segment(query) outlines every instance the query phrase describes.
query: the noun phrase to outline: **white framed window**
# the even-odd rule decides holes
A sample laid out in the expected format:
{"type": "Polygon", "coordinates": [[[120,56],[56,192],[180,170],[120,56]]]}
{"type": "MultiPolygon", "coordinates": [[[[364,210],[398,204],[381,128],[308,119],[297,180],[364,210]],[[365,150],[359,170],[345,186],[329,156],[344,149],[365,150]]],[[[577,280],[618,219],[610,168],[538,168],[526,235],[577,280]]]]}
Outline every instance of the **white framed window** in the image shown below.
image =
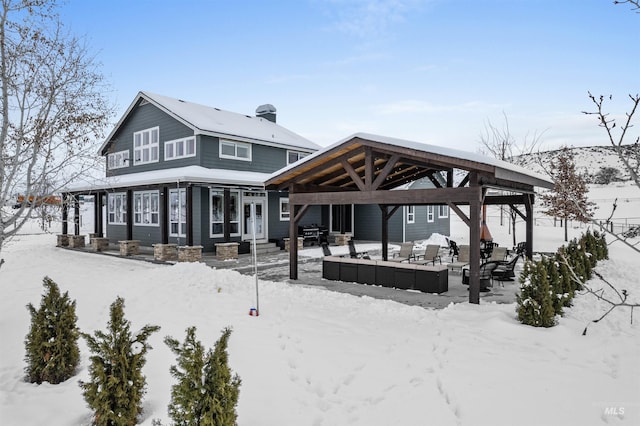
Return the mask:
{"type": "Polygon", "coordinates": [[[107,159],[107,166],[109,170],[126,167],[129,165],[129,150],[126,150],[117,152],[108,154],[107,159]]]}
{"type": "Polygon", "coordinates": [[[159,226],[159,191],[147,191],[135,192],[133,193],[134,215],[134,225],[143,226],[159,226]]]}
{"type": "Polygon", "coordinates": [[[184,188],[169,189],[169,235],[176,237],[186,237],[186,189],[184,188]]]}
{"type": "Polygon", "coordinates": [[[279,207],[280,221],[289,221],[290,219],[290,214],[289,199],[287,198],[280,198],[279,201],[279,207]]]}
{"type": "Polygon", "coordinates": [[[406,220],[408,224],[416,223],[415,222],[415,206],[413,205],[410,205],[406,206],[406,211],[407,215],[406,220]]]}
{"type": "Polygon", "coordinates": [[[287,153],[287,164],[291,164],[296,162],[310,154],[305,152],[293,151],[288,150],[287,153]]]}
{"type": "Polygon", "coordinates": [[[222,158],[240,160],[247,161],[251,161],[252,157],[252,153],[251,144],[238,142],[227,140],[222,140],[221,138],[219,145],[219,157],[222,158]]]}
{"type": "MultiPolygon", "coordinates": [[[[217,190],[211,190],[210,197],[210,214],[211,222],[210,235],[211,237],[222,236],[224,233],[224,223],[225,219],[224,214],[224,192],[217,190]]],[[[236,191],[231,191],[229,203],[230,203],[230,215],[229,219],[230,225],[230,234],[234,236],[240,235],[240,194],[236,191]]]]}
{"type": "Polygon", "coordinates": [[[448,218],[449,216],[449,207],[446,205],[439,205],[438,212],[438,217],[441,218],[448,218]]]}
{"type": "Polygon", "coordinates": [[[152,128],[136,132],[133,134],[134,156],[134,165],[157,162],[159,158],[159,127],[152,128]]]}
{"type": "Polygon", "coordinates": [[[189,137],[187,138],[179,139],[165,142],[164,147],[164,157],[165,161],[170,160],[182,158],[193,157],[196,155],[196,142],[195,137],[189,137]]]}
{"type": "Polygon", "coordinates": [[[126,193],[109,193],[108,196],[108,223],[111,224],[121,225],[126,224],[127,206],[127,200],[126,193]]]}
{"type": "Polygon", "coordinates": [[[435,218],[434,210],[434,206],[432,205],[428,205],[427,208],[427,222],[432,223],[430,222],[434,222],[435,218]]]}

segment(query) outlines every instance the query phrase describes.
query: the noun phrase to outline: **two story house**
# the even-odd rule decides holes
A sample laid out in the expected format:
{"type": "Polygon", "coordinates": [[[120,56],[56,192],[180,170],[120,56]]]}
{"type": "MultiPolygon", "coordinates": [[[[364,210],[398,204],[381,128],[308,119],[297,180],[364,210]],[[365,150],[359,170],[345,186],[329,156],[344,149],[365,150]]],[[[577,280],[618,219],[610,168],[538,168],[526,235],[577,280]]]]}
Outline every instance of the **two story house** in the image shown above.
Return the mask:
{"type": "MultiPolygon", "coordinates": [[[[96,233],[105,235],[112,242],[123,240],[139,240],[141,245],[149,246],[156,243],[175,243],[179,245],[202,245],[204,251],[214,250],[214,242],[242,241],[252,238],[254,230],[258,240],[280,238],[288,233],[288,207],[285,197],[275,192],[269,195],[264,189],[264,182],[271,173],[318,150],[319,146],[276,123],[276,110],[271,104],[258,107],[255,116],[244,115],[147,92],[139,92],[98,151],[106,158],[106,177],[90,186],[70,188],[68,195],[91,194],[96,196],[96,214],[96,233]]],[[[313,212],[308,220],[314,220],[313,212]]]]}

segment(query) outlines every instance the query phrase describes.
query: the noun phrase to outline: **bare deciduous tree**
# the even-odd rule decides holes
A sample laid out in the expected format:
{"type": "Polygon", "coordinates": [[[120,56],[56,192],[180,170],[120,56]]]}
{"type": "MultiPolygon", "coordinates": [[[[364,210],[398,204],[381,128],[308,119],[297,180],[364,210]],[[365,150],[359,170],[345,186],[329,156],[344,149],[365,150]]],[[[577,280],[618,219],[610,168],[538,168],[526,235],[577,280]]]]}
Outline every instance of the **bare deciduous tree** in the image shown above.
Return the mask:
{"type": "MultiPolygon", "coordinates": [[[[498,127],[488,120],[485,125],[484,133],[480,135],[480,141],[481,147],[479,151],[483,154],[489,156],[505,161],[518,164],[522,156],[531,154],[537,150],[542,140],[543,132],[534,131],[531,136],[528,132],[519,144],[516,139],[511,133],[507,116],[503,111],[504,123],[502,127],[498,127]]],[[[508,215],[510,220],[513,245],[516,246],[516,223],[518,216],[517,211],[510,207],[508,215]]],[[[504,206],[500,206],[500,225],[503,225],[504,206]]]]}
{"type": "Polygon", "coordinates": [[[95,169],[97,159],[94,142],[103,136],[103,132],[113,112],[104,95],[106,87],[103,75],[99,72],[97,63],[81,40],[65,31],[55,12],[56,0],[0,0],[0,76],[2,91],[0,102],[1,125],[0,130],[0,253],[5,242],[21,228],[30,215],[35,203],[23,203],[19,209],[11,210],[6,204],[14,205],[17,194],[35,198],[58,191],[62,187],[95,169]]]}

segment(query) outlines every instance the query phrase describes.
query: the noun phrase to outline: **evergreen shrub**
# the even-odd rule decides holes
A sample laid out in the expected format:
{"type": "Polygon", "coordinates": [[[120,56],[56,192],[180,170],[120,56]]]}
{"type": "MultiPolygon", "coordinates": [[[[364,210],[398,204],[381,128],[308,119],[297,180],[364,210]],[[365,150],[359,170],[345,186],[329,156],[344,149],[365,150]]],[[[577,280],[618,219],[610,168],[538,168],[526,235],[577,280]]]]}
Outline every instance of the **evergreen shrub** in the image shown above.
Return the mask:
{"type": "Polygon", "coordinates": [[[555,323],[555,313],[553,303],[553,292],[549,284],[546,266],[541,262],[526,261],[524,268],[520,276],[520,292],[517,296],[517,313],[519,321],[524,324],[539,327],[552,327],[555,323]]]}
{"type": "Polygon", "coordinates": [[[61,295],[58,285],[48,277],[44,277],[43,282],[45,292],[42,297],[39,309],[30,304],[26,305],[31,317],[30,329],[25,339],[26,357],[27,366],[25,370],[29,382],[39,384],[46,381],[52,384],[58,384],[73,376],[79,363],[79,352],[78,343],[79,331],[76,324],[77,318],[75,309],[76,301],[71,301],[67,292],[61,295]]]}
{"type": "Polygon", "coordinates": [[[192,425],[205,426],[235,426],[237,416],[236,409],[241,381],[237,374],[233,375],[228,365],[227,343],[231,332],[230,328],[224,329],[220,338],[215,344],[214,349],[206,352],[200,341],[195,338],[196,327],[189,327],[183,344],[170,337],[165,337],[165,342],[177,356],[177,365],[171,366],[170,371],[172,375],[179,382],[172,386],[169,414],[174,424],[182,426],[192,425]]]}
{"type": "Polygon", "coordinates": [[[145,392],[146,380],[141,371],[146,362],[145,356],[150,346],[146,343],[151,334],[159,330],[159,326],[146,325],[139,331],[134,334],[130,331],[130,322],[124,318],[124,299],[118,297],[110,308],[110,319],[107,332],[95,331],[95,337],[88,334],[82,333],[91,352],[89,371],[91,380],[87,382],[80,382],[84,398],[88,405],[94,411],[94,424],[100,426],[109,426],[132,425],[136,424],[137,418],[142,411],[141,401],[145,392]]]}

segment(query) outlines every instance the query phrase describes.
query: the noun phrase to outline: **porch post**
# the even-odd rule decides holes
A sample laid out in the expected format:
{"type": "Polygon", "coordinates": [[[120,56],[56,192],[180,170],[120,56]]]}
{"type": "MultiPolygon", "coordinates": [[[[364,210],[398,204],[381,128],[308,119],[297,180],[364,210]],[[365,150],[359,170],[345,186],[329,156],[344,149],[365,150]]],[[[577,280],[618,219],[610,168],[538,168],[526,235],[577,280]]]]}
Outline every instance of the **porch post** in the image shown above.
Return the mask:
{"type": "Polygon", "coordinates": [[[95,211],[95,231],[99,237],[104,237],[104,230],[103,217],[102,212],[104,203],[103,200],[104,192],[97,192],[95,195],[95,201],[94,205],[95,211]]]}
{"type": "Polygon", "coordinates": [[[69,194],[67,193],[63,193],[62,196],[62,234],[65,235],[68,233],[68,200],[69,194]]]}
{"type": "Polygon", "coordinates": [[[231,196],[230,194],[231,192],[229,188],[223,190],[223,200],[224,218],[223,228],[224,238],[224,242],[230,242],[231,240],[230,224],[231,208],[231,196]]]}
{"type": "Polygon", "coordinates": [[[169,232],[169,212],[171,207],[170,204],[169,188],[165,186],[161,188],[160,198],[159,202],[161,210],[160,218],[160,222],[161,244],[168,244],[169,240],[168,236],[169,232]]]}
{"type": "Polygon", "coordinates": [[[133,240],[133,213],[134,209],[133,200],[133,191],[129,188],[126,193],[126,204],[127,202],[126,211],[126,240],[133,240]]]}
{"type": "Polygon", "coordinates": [[[193,189],[192,185],[188,185],[186,189],[186,205],[187,227],[187,246],[193,246],[193,205],[192,207],[193,201],[193,189]]]}
{"type": "Polygon", "coordinates": [[[80,214],[79,201],[78,196],[74,196],[74,235],[80,235],[80,217],[79,219],[80,214]]]}

